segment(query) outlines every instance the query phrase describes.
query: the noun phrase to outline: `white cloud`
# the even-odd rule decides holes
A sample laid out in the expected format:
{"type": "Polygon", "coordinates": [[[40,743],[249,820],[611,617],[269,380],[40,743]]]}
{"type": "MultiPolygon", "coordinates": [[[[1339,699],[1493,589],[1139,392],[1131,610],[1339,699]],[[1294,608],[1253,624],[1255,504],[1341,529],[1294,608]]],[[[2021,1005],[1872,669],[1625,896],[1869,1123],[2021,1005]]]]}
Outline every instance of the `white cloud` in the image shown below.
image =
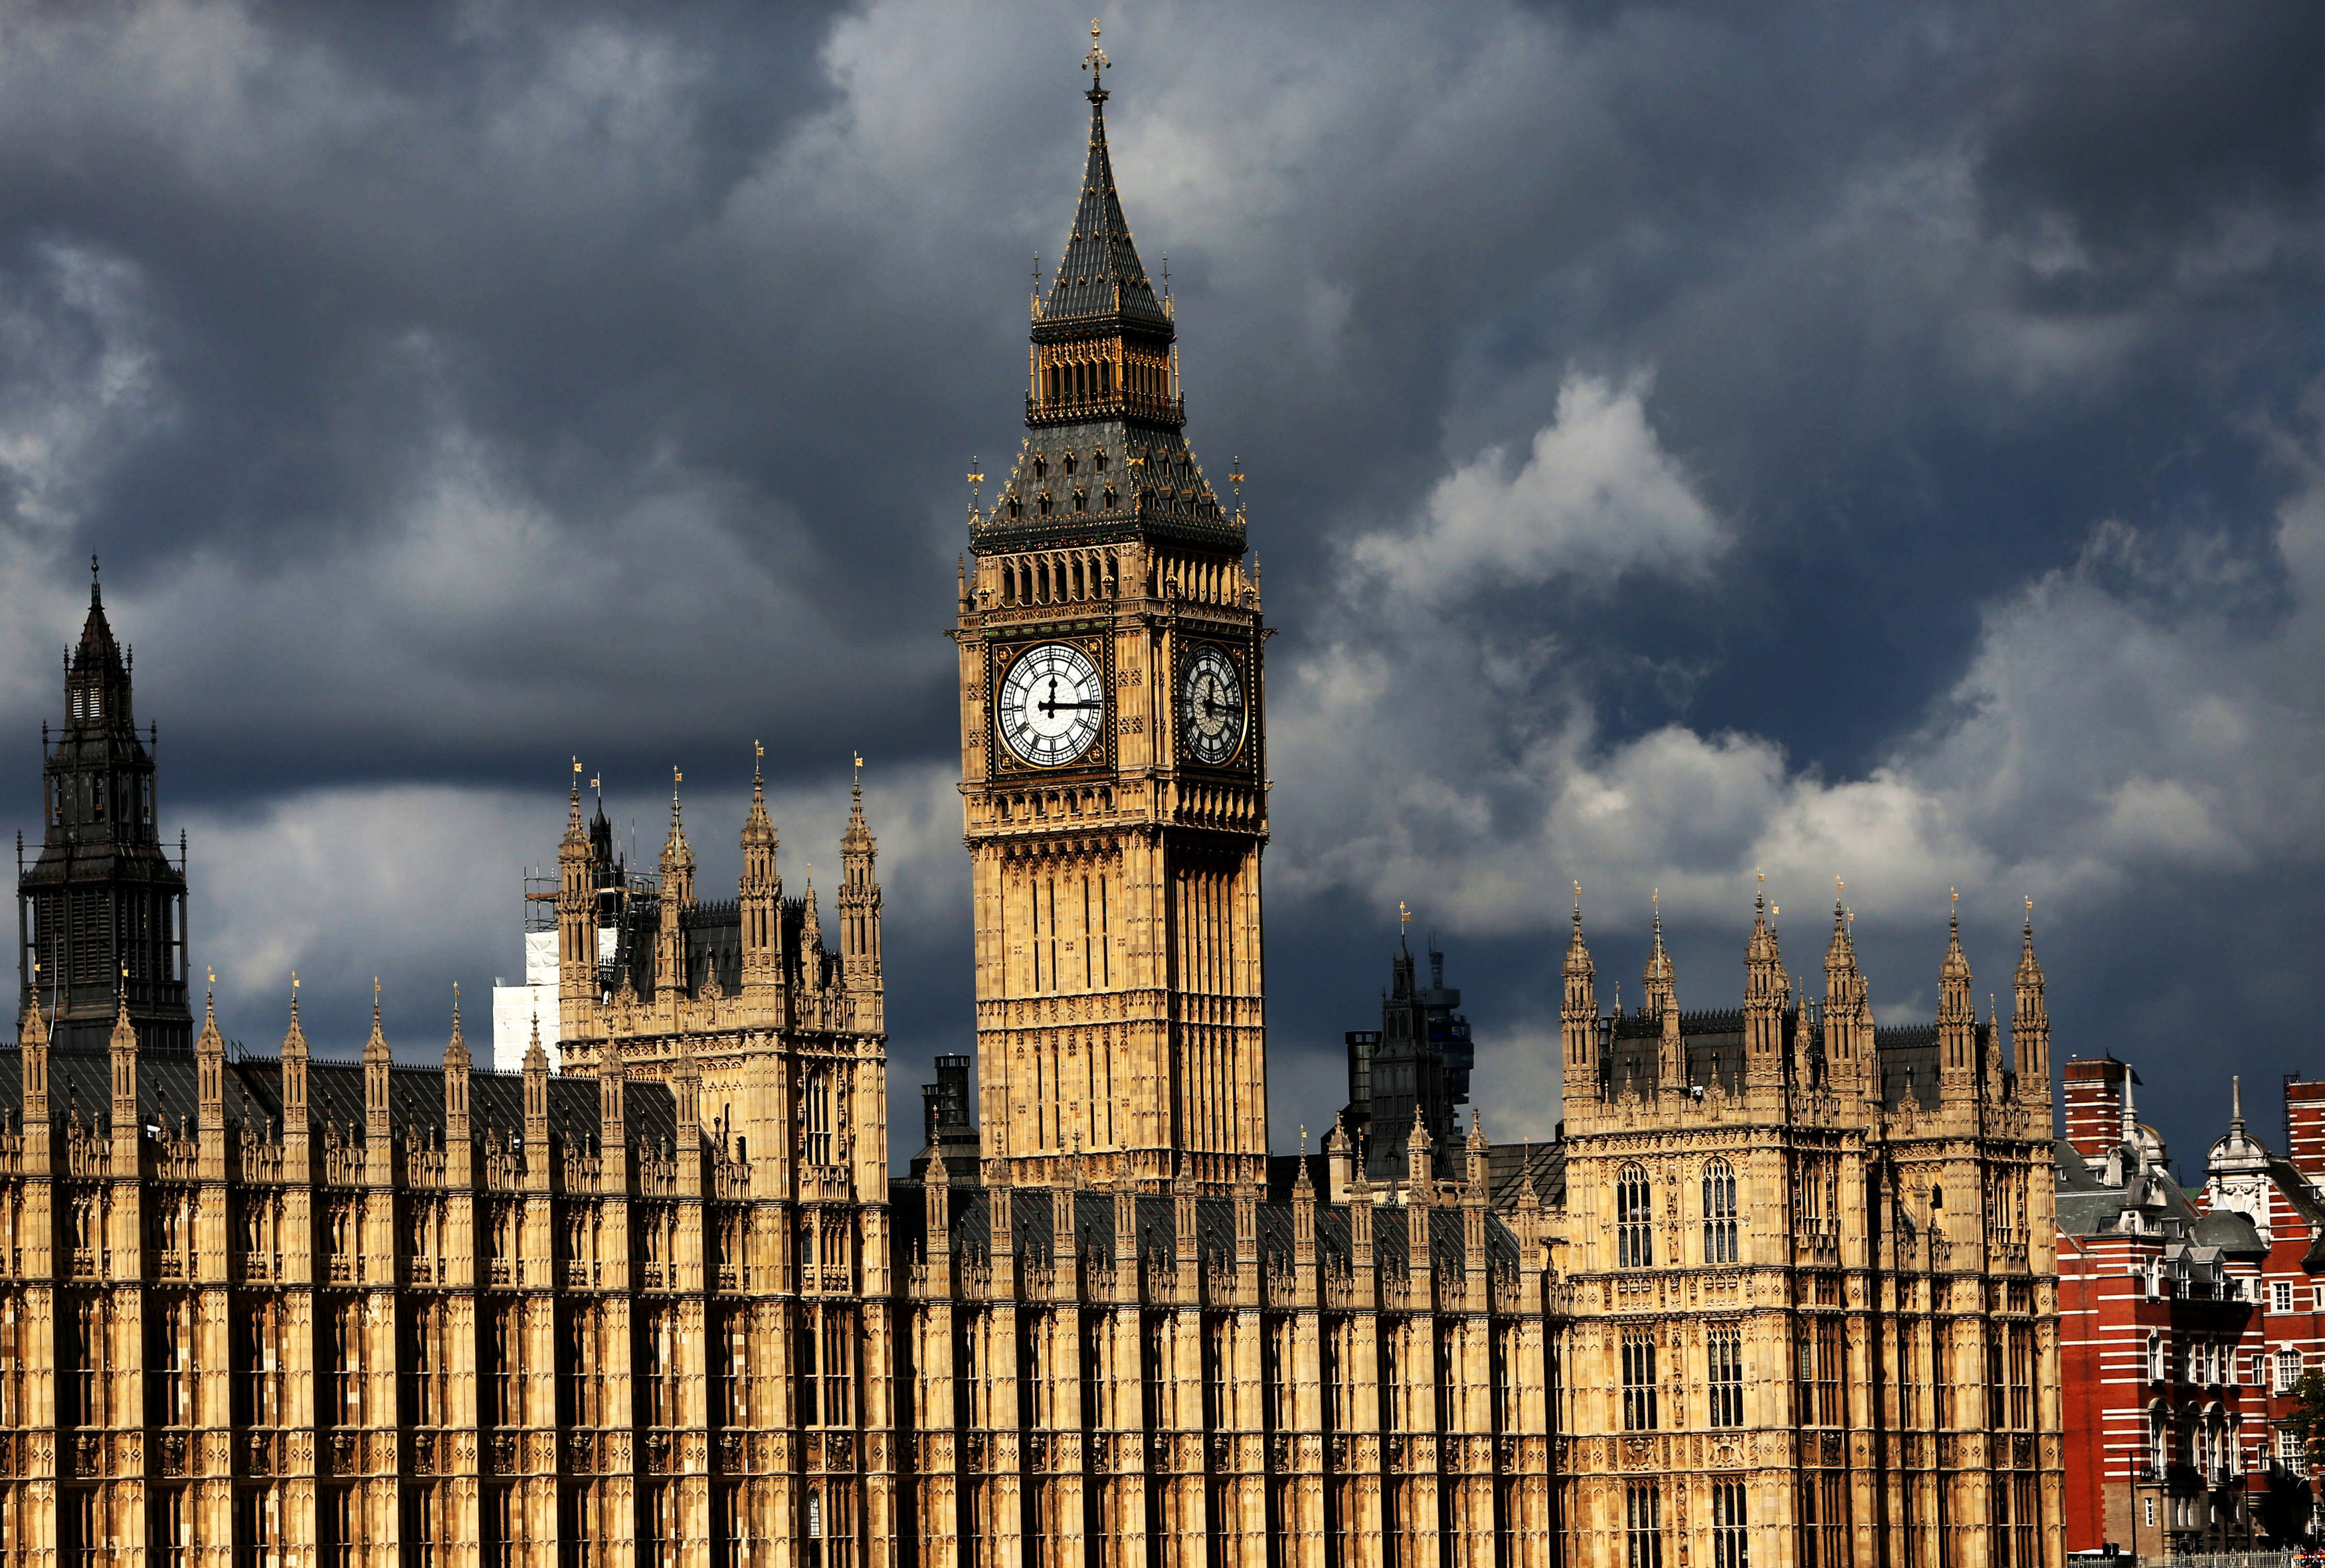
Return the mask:
{"type": "Polygon", "coordinates": [[[1357,562],[1385,576],[1398,592],[1437,604],[1489,586],[1533,586],[1567,572],[1605,580],[1634,569],[1690,576],[1700,574],[1727,544],[1726,532],[1681,466],[1663,448],[1645,413],[1648,378],[1635,375],[1619,386],[1602,378],[1570,372],[1559,391],[1554,419],[1534,435],[1528,456],[1514,468],[1505,448],[1490,447],[1440,481],[1426,498],[1424,521],[1408,535],[1368,535],[1353,548],[1357,562]]]}
{"type": "Polygon", "coordinates": [[[1490,935],[1552,930],[1577,878],[1628,910],[1658,887],[1668,911],[1734,920],[1760,867],[1774,897],[1820,904],[1839,874],[1862,915],[1925,919],[1953,887],[1981,907],[2006,906],[2031,891],[2059,914],[2094,914],[2157,873],[2235,873],[2268,861],[2314,862],[2325,844],[2325,475],[2304,448],[2286,449],[2303,485],[2282,509],[2275,535],[2288,609],[2256,612],[2249,571],[2216,549],[2166,546],[2107,522],[2073,566],[2044,574],[1989,606],[1972,659],[1929,720],[1860,777],[1831,779],[1797,766],[1766,738],[1670,725],[1616,741],[1605,737],[1592,706],[1560,683],[1556,658],[1510,661],[1461,614],[1386,627],[1352,595],[1339,637],[1276,677],[1277,887],[1293,896],[1424,900],[1445,927],[1490,935]]]}

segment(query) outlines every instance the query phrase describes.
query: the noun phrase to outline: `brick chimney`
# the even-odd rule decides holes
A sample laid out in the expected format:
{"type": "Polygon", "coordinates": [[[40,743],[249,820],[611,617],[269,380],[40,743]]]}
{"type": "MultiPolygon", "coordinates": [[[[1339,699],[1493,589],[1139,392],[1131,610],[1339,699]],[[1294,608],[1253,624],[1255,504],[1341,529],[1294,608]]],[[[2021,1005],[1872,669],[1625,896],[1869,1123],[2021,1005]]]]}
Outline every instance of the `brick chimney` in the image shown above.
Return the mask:
{"type": "Polygon", "coordinates": [[[2311,1183],[2325,1187],[2325,1080],[2303,1080],[2292,1076],[2285,1084],[2289,1158],[2296,1168],[2311,1183]]]}
{"type": "MultiPolygon", "coordinates": [[[[2110,1055],[2097,1058],[2071,1057],[2063,1068],[2065,1134],[2069,1143],[2088,1160],[2103,1159],[2107,1151],[2123,1141],[2122,1118],[2125,1076],[2131,1069],[2110,1055]]],[[[2325,1099],[2320,1099],[2320,1135],[2325,1135],[2325,1099]]],[[[2325,1095],[2325,1082],[2317,1086],[2325,1095]]],[[[2325,1153],[2325,1142],[2320,1142],[2320,1153],[2325,1153]]]]}

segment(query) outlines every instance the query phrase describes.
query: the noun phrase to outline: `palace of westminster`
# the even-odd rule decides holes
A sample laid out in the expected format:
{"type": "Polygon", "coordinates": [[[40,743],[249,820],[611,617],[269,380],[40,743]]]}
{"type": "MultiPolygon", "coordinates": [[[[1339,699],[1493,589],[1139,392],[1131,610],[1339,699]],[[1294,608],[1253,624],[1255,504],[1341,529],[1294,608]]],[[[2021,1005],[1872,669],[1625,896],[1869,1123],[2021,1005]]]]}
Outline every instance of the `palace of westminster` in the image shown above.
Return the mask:
{"type": "Polygon", "coordinates": [[[1794,986],[1765,904],[1752,911],[1739,1006],[1686,1011],[1658,922],[1637,1010],[1605,1007],[1579,903],[1561,964],[1563,1126],[1552,1143],[1496,1146],[1456,1120],[1474,1055],[1457,996],[1399,949],[1378,1028],[1350,1035],[1350,1104],[1315,1157],[1269,1153],[1260,891],[1268,815],[1262,608],[1240,504],[1222,506],[1185,440],[1172,310],[1148,282],[1116,192],[1093,48],[1088,166],[1057,276],[1033,301],[1025,439],[991,508],[972,512],[957,617],[965,843],[973,868],[976,1053],[937,1059],[922,1154],[891,1172],[879,881],[859,787],[829,917],[783,885],[775,826],[755,783],[736,889],[700,890],[677,800],[656,870],[632,870],[572,781],[553,891],[556,1002],[513,1072],[475,1065],[455,1008],[439,1066],[396,1061],[376,1023],[358,1053],[311,1049],[293,1000],[279,1054],[228,1052],[186,945],[184,855],[165,853],[151,736],[136,726],[129,672],[95,591],[44,761],[43,833],[20,879],[21,1041],[0,1048],[0,1562],[34,1568],[2059,1568],[2063,1555],[2050,1055],[2042,974],[2028,928],[2008,1020],[1976,1013],[1959,932],[1944,948],[1933,1023],[1876,1028],[1846,920],[1836,911],[1819,996],[1794,986]]]}

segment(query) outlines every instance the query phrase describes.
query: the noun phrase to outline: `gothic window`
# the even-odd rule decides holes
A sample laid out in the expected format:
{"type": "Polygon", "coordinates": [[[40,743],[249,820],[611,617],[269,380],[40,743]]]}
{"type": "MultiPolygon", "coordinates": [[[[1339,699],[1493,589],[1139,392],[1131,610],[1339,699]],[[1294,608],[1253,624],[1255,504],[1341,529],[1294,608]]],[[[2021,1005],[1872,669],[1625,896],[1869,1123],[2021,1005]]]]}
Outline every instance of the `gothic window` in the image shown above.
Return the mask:
{"type": "Polygon", "coordinates": [[[1794,1171],[1793,1204],[1797,1233],[1805,1237],[1823,1237],[1834,1234],[1837,1227],[1837,1167],[1834,1161],[1815,1157],[1802,1157],[1794,1171]]]}
{"type": "Polygon", "coordinates": [[[1204,1426],[1207,1431],[1219,1431],[1228,1426],[1231,1409],[1228,1380],[1234,1368],[1230,1323],[1226,1318],[1214,1318],[1206,1324],[1203,1335],[1205,1408],[1204,1426]]]}
{"type": "Polygon", "coordinates": [[[23,1300],[15,1295],[0,1296],[0,1431],[17,1431],[25,1421],[23,1379],[26,1372],[27,1328],[23,1300]]]}
{"type": "Polygon", "coordinates": [[[514,1201],[502,1200],[494,1202],[488,1219],[488,1239],[490,1281],[496,1285],[515,1284],[515,1266],[521,1245],[522,1210],[514,1201]]]}
{"type": "Polygon", "coordinates": [[[1322,1341],[1325,1364],[1323,1370],[1328,1401],[1327,1418],[1330,1429],[1344,1432],[1355,1425],[1357,1416],[1356,1333],[1354,1323],[1345,1320],[1327,1320],[1322,1341]]]}
{"type": "Polygon", "coordinates": [[[327,1218],[327,1234],[329,1276],[335,1282],[353,1279],[355,1261],[360,1241],[359,1216],[353,1198],[340,1198],[330,1202],[327,1218]]]}
{"type": "Polygon", "coordinates": [[[514,1568],[518,1549],[524,1534],[515,1485],[506,1482],[486,1482],[478,1513],[486,1533],[485,1562],[492,1568],[514,1568]]]}
{"type": "Polygon", "coordinates": [[[1088,511],[1088,493],[1086,490],[1077,488],[1073,493],[1073,508],[1078,512],[1083,512],[1088,511]]]}
{"type": "Polygon", "coordinates": [[[832,1089],[829,1068],[819,1067],[809,1070],[804,1086],[806,1155],[810,1166],[829,1166],[833,1163],[832,1106],[832,1089]]]}
{"type": "Polygon", "coordinates": [[[1618,1173],[1616,1191],[1617,1268],[1648,1268],[1653,1262],[1651,1185],[1643,1166],[1627,1163],[1618,1173]]]}
{"type": "Polygon", "coordinates": [[[682,1335],[674,1309],[666,1308],[652,1314],[647,1324],[643,1350],[648,1425],[657,1426],[672,1426],[681,1424],[679,1377],[682,1335]]]}
{"type": "Polygon", "coordinates": [[[1410,1320],[1392,1325],[1384,1325],[1381,1330],[1381,1378],[1387,1429],[1393,1431],[1410,1430],[1411,1405],[1403,1339],[1411,1330],[1410,1320]]]}
{"type": "Polygon", "coordinates": [[[806,1568],[855,1568],[855,1546],[856,1526],[853,1491],[847,1482],[837,1480],[809,1489],[804,1511],[808,1550],[806,1568]]]}
{"type": "Polygon", "coordinates": [[[747,1218],[745,1211],[737,1207],[725,1206],[717,1213],[712,1232],[718,1287],[723,1289],[741,1288],[745,1278],[747,1245],[747,1218]]]}
{"type": "Polygon", "coordinates": [[[1801,1568],[1848,1568],[1846,1484],[1846,1474],[1811,1471],[1800,1476],[1801,1568]]]}
{"type": "Polygon", "coordinates": [[[1264,1360],[1263,1371],[1274,1430],[1289,1432],[1298,1426],[1295,1369],[1299,1366],[1296,1319],[1282,1315],[1268,1324],[1264,1342],[1264,1360]]]}
{"type": "Polygon", "coordinates": [[[1732,1168],[1724,1159],[1714,1159],[1705,1166],[1702,1179],[1704,1222],[1704,1261],[1708,1264],[1732,1264],[1738,1261],[1736,1178],[1732,1168]]]}
{"type": "Polygon", "coordinates": [[[192,1303],[181,1297],[162,1300],[154,1314],[155,1352],[152,1363],[157,1375],[152,1379],[152,1420],[157,1425],[181,1426],[193,1425],[196,1323],[192,1303]]]}
{"type": "Polygon", "coordinates": [[[1048,466],[1046,457],[1037,455],[1033,460],[1033,470],[1034,475],[1037,479],[1046,477],[1048,466]]]}
{"type": "Polygon", "coordinates": [[[1797,1379],[1800,1425],[1806,1426],[1835,1426],[1841,1424],[1841,1376],[1843,1353],[1840,1322],[1838,1318],[1819,1316],[1800,1318],[1797,1337],[1798,1358],[1797,1379]]]}
{"type": "Polygon", "coordinates": [[[1712,1490],[1712,1568],[1749,1568],[1746,1486],[1740,1481],[1716,1482],[1712,1490]]]}
{"type": "Polygon", "coordinates": [[[1104,508],[1110,511],[1118,505],[1118,495],[1115,487],[1109,484],[1103,492],[1102,503],[1104,508]]]}
{"type": "Polygon", "coordinates": [[[2033,1334],[2031,1325],[2020,1322],[2004,1324],[2006,1390],[2005,1410],[2007,1428],[2015,1431],[2033,1431],[2033,1396],[2032,1370],[2033,1357],[2033,1334]]]}
{"type": "Polygon", "coordinates": [[[668,1480],[653,1483],[651,1490],[648,1549],[644,1559],[651,1568],[678,1568],[683,1535],[681,1483],[668,1480]]]}
{"type": "Polygon", "coordinates": [[[162,1568],[186,1568],[191,1555],[194,1511],[189,1487],[183,1484],[158,1486],[148,1495],[153,1539],[162,1568]]]}
{"type": "Polygon", "coordinates": [[[247,1489],[236,1489],[234,1539],[238,1545],[246,1545],[249,1554],[247,1561],[272,1568],[285,1562],[284,1508],[281,1487],[272,1483],[247,1489]]]}
{"type": "Polygon", "coordinates": [[[1653,1481],[1632,1481],[1626,1485],[1626,1568],[1663,1568],[1663,1550],[1659,1487],[1653,1481]]]}
{"type": "Polygon", "coordinates": [[[107,1425],[107,1373],[109,1369],[108,1325],[104,1304],[93,1298],[77,1302],[72,1327],[73,1370],[71,1424],[95,1427],[107,1425]]]}
{"type": "Polygon", "coordinates": [[[748,1426],[749,1320],[744,1309],[732,1309],[723,1314],[718,1349],[719,1358],[718,1368],[720,1418],[725,1426],[748,1426]]]}
{"type": "Polygon", "coordinates": [[[1627,1432],[1644,1432],[1658,1430],[1655,1343],[1651,1330],[1631,1330],[1623,1332],[1620,1342],[1621,1393],[1623,1429],[1627,1432]]]}
{"type": "Polygon", "coordinates": [[[403,1539],[406,1549],[404,1560],[409,1568],[433,1568],[443,1559],[438,1549],[444,1537],[444,1500],[440,1483],[406,1483],[401,1488],[403,1539]]]}
{"type": "Polygon", "coordinates": [[[344,1301],[327,1306],[330,1383],[330,1408],[328,1418],[332,1424],[360,1425],[364,1417],[364,1383],[363,1305],[357,1301],[344,1301]]]}
{"type": "Polygon", "coordinates": [[[609,1411],[604,1368],[606,1359],[599,1310],[596,1305],[576,1305],[566,1324],[562,1361],[568,1373],[568,1425],[584,1427],[600,1427],[608,1424],[609,1411]]]}
{"type": "Polygon", "coordinates": [[[417,1425],[433,1426],[449,1424],[453,1418],[449,1408],[449,1338],[446,1310],[441,1302],[428,1302],[416,1306],[406,1327],[403,1374],[406,1390],[407,1420],[417,1425]]]}
{"type": "Polygon", "coordinates": [[[1093,460],[1095,469],[1100,473],[1107,472],[1108,466],[1107,455],[1101,447],[1095,451],[1093,460]]]}
{"type": "Polygon", "coordinates": [[[1064,473],[1070,475],[1077,473],[1078,460],[1076,455],[1070,451],[1063,456],[1062,464],[1064,473]]]}
{"type": "Polygon", "coordinates": [[[1525,1357],[1524,1329],[1518,1324],[1501,1325],[1495,1330],[1494,1373],[1496,1395],[1496,1429],[1506,1433],[1522,1430],[1524,1422],[1522,1370],[1525,1357]]]}
{"type": "Polygon", "coordinates": [[[1744,1397],[1741,1331],[1734,1327],[1715,1327],[1707,1336],[1707,1424],[1713,1427],[1735,1427],[1744,1425],[1744,1397]]]}
{"type": "Polygon", "coordinates": [[[233,1325],[237,1341],[234,1356],[239,1385],[236,1423],[247,1426],[275,1426],[283,1423],[284,1346],[281,1302],[269,1296],[240,1303],[233,1325]]]}
{"type": "Polygon", "coordinates": [[[1022,498],[1014,494],[1009,497],[1007,503],[1007,512],[1011,518],[1015,519],[1022,518],[1024,510],[1022,498]]]}
{"type": "Polygon", "coordinates": [[[522,1307],[505,1304],[490,1311],[487,1376],[483,1383],[483,1391],[490,1405],[483,1416],[485,1425],[519,1425],[522,1421],[522,1371],[523,1357],[522,1307]]]}
{"type": "Polygon", "coordinates": [[[1041,515],[1045,517],[1049,515],[1051,508],[1051,499],[1048,492],[1042,491],[1037,498],[1038,509],[1041,515]]]}

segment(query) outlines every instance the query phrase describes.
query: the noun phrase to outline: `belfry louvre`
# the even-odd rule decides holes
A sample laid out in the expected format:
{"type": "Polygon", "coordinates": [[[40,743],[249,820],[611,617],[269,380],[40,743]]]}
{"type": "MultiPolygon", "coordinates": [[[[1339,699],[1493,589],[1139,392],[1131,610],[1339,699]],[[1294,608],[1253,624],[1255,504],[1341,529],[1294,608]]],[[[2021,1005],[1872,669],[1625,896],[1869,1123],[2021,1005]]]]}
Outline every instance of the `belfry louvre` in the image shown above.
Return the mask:
{"type": "Polygon", "coordinates": [[[1602,1010],[1579,908],[1561,968],[1565,1136],[1497,1147],[1436,1087],[1388,1076],[1442,1072],[1402,951],[1367,1105],[1413,1105],[1412,1128],[1332,1129],[1316,1156],[1269,1154],[1260,867],[1268,830],[1264,613],[1240,502],[1222,505],[1186,439],[1172,305],[1151,287],[1123,217],[1105,138],[1103,57],[1092,48],[1087,171],[1057,276],[1033,303],[1025,443],[969,530],[957,605],[964,811],[976,927],[975,1052],[938,1058],[919,1157],[892,1174],[878,851],[857,789],[829,905],[784,888],[775,823],[755,779],[733,899],[702,899],[678,798],[654,872],[633,872],[574,781],[557,856],[557,1017],[515,1073],[477,1069],[452,1008],[439,1065],[397,1062],[378,1020],[359,1050],[311,1050],[292,994],[279,1052],[233,1050],[190,982],[182,868],[162,853],[151,733],[135,730],[129,674],[95,593],[47,769],[41,854],[22,875],[22,1035],[0,1069],[0,1557],[35,1568],[1462,1568],[1561,1563],[1645,1568],[2052,1568],[2061,1557],[2047,1016],[2029,928],[2009,1028],[1975,1017],[1959,934],[1947,945],[1933,1027],[1876,1030],[1845,919],[1836,917],[1820,999],[1794,990],[1765,908],[1754,910],[1740,1010],[1684,1014],[1658,925],[1641,1011],[1602,1010]]]}

